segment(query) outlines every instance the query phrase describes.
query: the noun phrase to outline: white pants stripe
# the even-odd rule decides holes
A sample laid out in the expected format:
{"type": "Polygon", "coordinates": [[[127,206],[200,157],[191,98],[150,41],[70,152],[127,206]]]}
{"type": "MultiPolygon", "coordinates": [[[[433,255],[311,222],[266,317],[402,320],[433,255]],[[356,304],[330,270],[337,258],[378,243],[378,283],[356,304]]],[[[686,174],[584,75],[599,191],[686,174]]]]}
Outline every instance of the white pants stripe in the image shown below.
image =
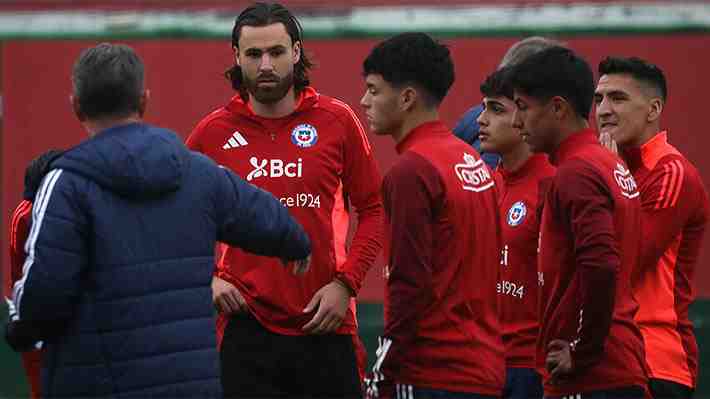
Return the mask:
{"type": "Polygon", "coordinates": [[[397,384],[395,384],[395,398],[398,399],[414,399],[413,385],[397,384]]]}

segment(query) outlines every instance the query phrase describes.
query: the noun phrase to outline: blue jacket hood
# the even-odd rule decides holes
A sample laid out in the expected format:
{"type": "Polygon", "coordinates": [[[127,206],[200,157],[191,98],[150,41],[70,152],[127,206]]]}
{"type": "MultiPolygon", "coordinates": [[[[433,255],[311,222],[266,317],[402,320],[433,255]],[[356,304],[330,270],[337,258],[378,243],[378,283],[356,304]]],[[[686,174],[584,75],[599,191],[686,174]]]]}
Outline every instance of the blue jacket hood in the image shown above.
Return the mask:
{"type": "Polygon", "coordinates": [[[180,186],[188,156],[188,151],[176,134],[168,130],[141,123],[129,123],[104,130],[65,153],[51,164],[53,168],[63,169],[81,175],[103,187],[123,197],[136,198],[156,197],[177,190],[180,186]]]}

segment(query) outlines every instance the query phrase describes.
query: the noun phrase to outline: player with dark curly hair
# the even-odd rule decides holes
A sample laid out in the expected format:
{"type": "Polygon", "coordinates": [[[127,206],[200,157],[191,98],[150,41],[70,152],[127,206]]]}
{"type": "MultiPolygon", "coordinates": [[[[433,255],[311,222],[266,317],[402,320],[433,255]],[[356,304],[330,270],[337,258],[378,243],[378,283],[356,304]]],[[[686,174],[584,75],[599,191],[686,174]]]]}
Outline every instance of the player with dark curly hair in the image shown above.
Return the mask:
{"type": "Polygon", "coordinates": [[[383,190],[386,218],[390,228],[385,310],[385,327],[372,377],[368,384],[368,393],[374,396],[461,398],[499,397],[503,387],[505,370],[495,288],[498,274],[500,239],[497,190],[491,172],[475,150],[459,139],[439,120],[438,109],[454,80],[454,68],[449,49],[424,33],[407,33],[396,36],[377,45],[364,62],[366,91],[361,101],[371,130],[376,134],[393,136],[400,156],[384,179],[383,190]]]}

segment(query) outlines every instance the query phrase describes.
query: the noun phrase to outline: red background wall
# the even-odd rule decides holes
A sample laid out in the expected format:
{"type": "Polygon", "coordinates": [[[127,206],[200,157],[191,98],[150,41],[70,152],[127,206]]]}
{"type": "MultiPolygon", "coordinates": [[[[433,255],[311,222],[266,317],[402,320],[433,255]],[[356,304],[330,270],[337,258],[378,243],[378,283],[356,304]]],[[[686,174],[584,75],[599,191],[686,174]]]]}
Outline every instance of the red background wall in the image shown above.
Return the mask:
{"type": "MultiPolygon", "coordinates": [[[[4,43],[2,50],[2,91],[4,106],[4,121],[0,149],[2,192],[0,207],[2,211],[3,265],[7,262],[7,226],[11,213],[21,196],[24,168],[33,157],[50,148],[67,148],[83,139],[86,135],[73,116],[69,104],[71,66],[81,50],[95,42],[81,41],[13,41],[4,43]]],[[[699,167],[706,183],[710,185],[710,159],[706,149],[710,141],[705,130],[706,94],[710,92],[710,79],[706,76],[710,68],[710,34],[679,34],[634,36],[561,38],[585,56],[594,68],[605,55],[636,55],[656,62],[667,74],[670,95],[663,119],[664,127],[670,129],[670,140],[699,167]]],[[[143,57],[147,70],[147,84],[152,94],[147,121],[173,129],[184,137],[201,117],[228,100],[233,93],[221,74],[231,63],[231,50],[227,41],[170,40],[127,41],[143,57]]],[[[452,125],[466,109],[480,100],[478,85],[488,72],[492,71],[506,50],[517,38],[462,38],[443,40],[450,45],[455,60],[457,79],[441,110],[442,119],[452,125]]],[[[360,63],[377,40],[356,40],[308,41],[305,49],[311,52],[319,65],[312,74],[312,81],[319,90],[348,102],[359,113],[359,99],[363,92],[360,63]]],[[[371,137],[383,172],[389,168],[395,156],[391,139],[384,137],[371,137]]],[[[710,298],[710,271],[706,266],[710,257],[708,236],[696,279],[700,295],[710,298]]],[[[378,301],[382,292],[381,274],[378,266],[370,274],[361,295],[362,299],[378,301]]]]}

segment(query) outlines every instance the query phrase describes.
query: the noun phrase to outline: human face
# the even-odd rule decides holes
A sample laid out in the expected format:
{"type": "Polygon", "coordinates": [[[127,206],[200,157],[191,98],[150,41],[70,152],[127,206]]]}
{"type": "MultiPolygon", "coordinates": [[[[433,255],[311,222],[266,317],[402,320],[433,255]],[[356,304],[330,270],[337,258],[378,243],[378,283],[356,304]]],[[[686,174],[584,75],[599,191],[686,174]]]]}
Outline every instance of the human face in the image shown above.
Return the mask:
{"type": "Polygon", "coordinates": [[[482,152],[489,152],[501,154],[505,154],[520,145],[526,145],[522,139],[519,130],[513,127],[513,117],[516,107],[514,101],[503,96],[485,97],[483,100],[484,109],[477,119],[480,127],[479,131],[480,147],[482,152]]]}
{"type": "Polygon", "coordinates": [[[516,105],[516,109],[513,116],[513,127],[518,129],[523,140],[529,145],[532,152],[542,152],[550,154],[555,150],[557,142],[557,135],[554,123],[554,115],[551,111],[551,106],[552,100],[544,101],[528,96],[517,90],[514,91],[514,100],[516,105]]]}
{"type": "MultiPolygon", "coordinates": [[[[648,139],[647,132],[650,114],[658,110],[653,106],[660,104],[660,98],[649,95],[650,89],[644,88],[630,74],[601,75],[594,96],[596,124],[601,134],[609,134],[621,147],[639,147],[648,139]]],[[[655,130],[651,134],[656,134],[655,130]]]]}
{"type": "Polygon", "coordinates": [[[239,41],[239,48],[235,49],[237,65],[241,68],[243,81],[246,89],[253,99],[264,104],[273,104],[283,99],[293,86],[293,76],[294,66],[300,59],[300,43],[292,43],[284,25],[280,23],[275,23],[270,25],[257,27],[247,26],[242,26],[239,41]]]}
{"type": "Polygon", "coordinates": [[[403,117],[399,104],[400,90],[393,87],[378,74],[370,74],[365,77],[366,89],[365,93],[361,99],[360,103],[365,111],[368,124],[371,131],[378,135],[397,134],[402,125],[403,117]]]}

